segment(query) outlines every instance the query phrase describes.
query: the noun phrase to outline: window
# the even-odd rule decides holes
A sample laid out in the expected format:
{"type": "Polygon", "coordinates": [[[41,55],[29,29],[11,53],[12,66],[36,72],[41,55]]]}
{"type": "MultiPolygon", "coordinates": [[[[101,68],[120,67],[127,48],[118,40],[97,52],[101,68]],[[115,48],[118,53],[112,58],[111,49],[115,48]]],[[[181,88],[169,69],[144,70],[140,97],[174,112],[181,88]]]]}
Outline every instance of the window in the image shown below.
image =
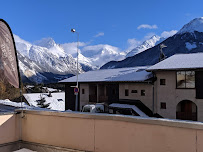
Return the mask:
{"type": "Polygon", "coordinates": [[[164,102],[159,103],[161,104],[161,109],[166,109],[166,103],[164,102]]]}
{"type": "Polygon", "coordinates": [[[166,83],[165,79],[160,79],[160,85],[166,85],[166,83]]]}
{"type": "Polygon", "coordinates": [[[137,90],[132,90],[131,93],[137,93],[137,90]]]}
{"type": "Polygon", "coordinates": [[[113,96],[114,95],[116,95],[116,90],[114,88],[112,91],[113,96]]]}
{"type": "Polygon", "coordinates": [[[85,94],[85,89],[82,89],[82,94],[85,94]]]}
{"type": "Polygon", "coordinates": [[[127,89],[125,89],[125,96],[129,96],[129,90],[127,89]]]}
{"type": "Polygon", "coordinates": [[[177,88],[195,88],[195,72],[193,71],[178,71],[177,74],[177,88]]]}
{"type": "Polygon", "coordinates": [[[141,96],[145,96],[145,90],[141,90],[141,96]]]}

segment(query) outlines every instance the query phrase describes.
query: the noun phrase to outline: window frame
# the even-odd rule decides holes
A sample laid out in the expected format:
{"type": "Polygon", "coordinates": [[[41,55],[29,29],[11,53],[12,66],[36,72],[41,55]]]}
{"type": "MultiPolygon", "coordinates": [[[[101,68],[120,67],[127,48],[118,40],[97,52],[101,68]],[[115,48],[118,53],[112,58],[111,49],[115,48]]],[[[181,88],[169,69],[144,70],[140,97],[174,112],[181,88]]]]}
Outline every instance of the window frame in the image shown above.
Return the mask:
{"type": "Polygon", "coordinates": [[[82,88],[82,94],[85,94],[85,90],[86,89],[82,88]]]}
{"type": "Polygon", "coordinates": [[[166,85],[166,79],[162,79],[161,77],[160,82],[160,85],[166,85]],[[163,82],[164,80],[164,84],[161,83],[162,82],[163,82]],[[162,81],[162,80],[163,80],[163,81],[162,81]]]}
{"type": "Polygon", "coordinates": [[[132,95],[133,94],[137,94],[138,92],[138,90],[131,90],[132,95]]]}
{"type": "Polygon", "coordinates": [[[129,96],[129,89],[125,89],[125,95],[126,97],[129,96]]]}
{"type": "Polygon", "coordinates": [[[141,96],[146,96],[146,92],[143,88],[141,91],[141,96]],[[144,90],[144,95],[143,93],[144,90]]]}
{"type": "Polygon", "coordinates": [[[167,109],[166,102],[160,102],[160,109],[167,109]],[[163,106],[164,105],[164,106],[163,106]],[[163,107],[162,106],[163,106],[163,107]]]}
{"type": "Polygon", "coordinates": [[[195,85],[196,81],[195,79],[196,75],[195,77],[196,73],[194,70],[179,70],[181,71],[176,71],[176,89],[196,89],[196,83],[195,85]],[[186,72],[194,72],[194,88],[187,88],[186,85],[186,72]],[[185,74],[185,88],[182,88],[178,87],[177,82],[178,81],[177,76],[178,76],[177,73],[180,72],[184,72],[185,74]]]}

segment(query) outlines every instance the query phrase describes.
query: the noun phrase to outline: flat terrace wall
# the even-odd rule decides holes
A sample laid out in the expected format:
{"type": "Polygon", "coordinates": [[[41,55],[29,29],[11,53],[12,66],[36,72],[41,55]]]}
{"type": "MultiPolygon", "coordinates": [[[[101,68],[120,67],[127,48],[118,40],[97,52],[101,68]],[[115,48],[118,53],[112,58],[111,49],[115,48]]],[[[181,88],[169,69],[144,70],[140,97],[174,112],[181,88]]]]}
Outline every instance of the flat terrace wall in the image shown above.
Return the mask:
{"type": "Polygon", "coordinates": [[[20,128],[20,115],[16,114],[8,113],[4,113],[6,114],[0,114],[0,152],[11,152],[16,150],[19,149],[19,145],[18,143],[21,138],[20,133],[21,132],[20,128]]]}
{"type": "Polygon", "coordinates": [[[18,141],[19,139],[20,141],[20,128],[19,124],[20,124],[19,120],[19,115],[13,114],[3,114],[5,115],[0,115],[0,144],[5,144],[18,141]]]}
{"type": "Polygon", "coordinates": [[[89,151],[104,152],[153,152],[151,151],[160,152],[203,152],[203,124],[198,122],[192,122],[172,120],[156,119],[149,119],[137,117],[113,115],[97,114],[68,113],[41,111],[25,111],[25,116],[22,122],[22,138],[24,142],[36,143],[53,146],[89,151]]]}

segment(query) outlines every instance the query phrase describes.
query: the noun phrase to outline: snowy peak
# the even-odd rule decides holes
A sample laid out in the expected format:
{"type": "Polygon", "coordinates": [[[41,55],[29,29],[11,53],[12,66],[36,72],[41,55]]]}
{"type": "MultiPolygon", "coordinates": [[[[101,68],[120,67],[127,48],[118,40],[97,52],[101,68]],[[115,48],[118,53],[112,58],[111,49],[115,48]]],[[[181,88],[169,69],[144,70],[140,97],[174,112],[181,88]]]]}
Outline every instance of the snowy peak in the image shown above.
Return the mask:
{"type": "Polygon", "coordinates": [[[17,49],[22,55],[29,56],[29,50],[32,46],[32,44],[22,39],[18,36],[14,34],[14,38],[15,44],[17,49]]]}
{"type": "Polygon", "coordinates": [[[111,46],[106,44],[98,44],[100,45],[87,46],[83,48],[83,50],[82,54],[87,57],[95,57],[93,56],[98,55],[113,54],[118,54],[120,52],[118,48],[116,47],[111,46]]]}
{"type": "Polygon", "coordinates": [[[38,41],[36,41],[33,43],[37,46],[39,46],[45,48],[49,49],[47,51],[58,57],[63,57],[67,56],[67,55],[62,47],[61,47],[57,44],[55,42],[52,38],[44,38],[38,41]]]}
{"type": "Polygon", "coordinates": [[[98,44],[100,45],[86,46],[84,47],[82,51],[82,54],[87,58],[89,58],[93,66],[99,67],[104,64],[112,60],[120,60],[124,59],[125,56],[126,55],[121,52],[120,52],[119,48],[105,44],[98,44]]]}
{"type": "MultiPolygon", "coordinates": [[[[78,57],[79,62],[84,64],[87,65],[91,66],[91,64],[92,64],[90,59],[84,56],[80,53],[79,52],[78,57]]],[[[76,57],[75,60],[77,59],[76,57]]]]}
{"type": "Polygon", "coordinates": [[[40,40],[34,42],[35,45],[48,48],[48,49],[52,47],[56,46],[56,45],[55,41],[51,38],[50,37],[48,38],[43,38],[40,40]]]}
{"type": "Polygon", "coordinates": [[[145,41],[140,45],[138,46],[127,54],[126,57],[130,57],[135,55],[148,49],[153,47],[158,44],[162,42],[164,39],[156,35],[153,36],[149,39],[145,41]]]}
{"type": "Polygon", "coordinates": [[[199,17],[201,18],[196,18],[191,21],[187,24],[182,27],[182,29],[176,34],[181,34],[189,32],[187,33],[194,33],[194,31],[201,32],[203,32],[203,17],[199,17]]]}

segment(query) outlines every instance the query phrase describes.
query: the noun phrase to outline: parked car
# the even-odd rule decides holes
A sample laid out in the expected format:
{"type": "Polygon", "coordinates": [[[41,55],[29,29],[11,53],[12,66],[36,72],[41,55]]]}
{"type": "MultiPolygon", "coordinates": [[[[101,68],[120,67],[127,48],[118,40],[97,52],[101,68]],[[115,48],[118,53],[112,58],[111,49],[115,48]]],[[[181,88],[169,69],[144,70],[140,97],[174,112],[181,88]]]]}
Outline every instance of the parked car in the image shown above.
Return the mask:
{"type": "Polygon", "coordinates": [[[104,113],[105,111],[105,105],[103,104],[87,104],[89,105],[85,105],[82,110],[82,112],[99,113],[104,113]]]}

